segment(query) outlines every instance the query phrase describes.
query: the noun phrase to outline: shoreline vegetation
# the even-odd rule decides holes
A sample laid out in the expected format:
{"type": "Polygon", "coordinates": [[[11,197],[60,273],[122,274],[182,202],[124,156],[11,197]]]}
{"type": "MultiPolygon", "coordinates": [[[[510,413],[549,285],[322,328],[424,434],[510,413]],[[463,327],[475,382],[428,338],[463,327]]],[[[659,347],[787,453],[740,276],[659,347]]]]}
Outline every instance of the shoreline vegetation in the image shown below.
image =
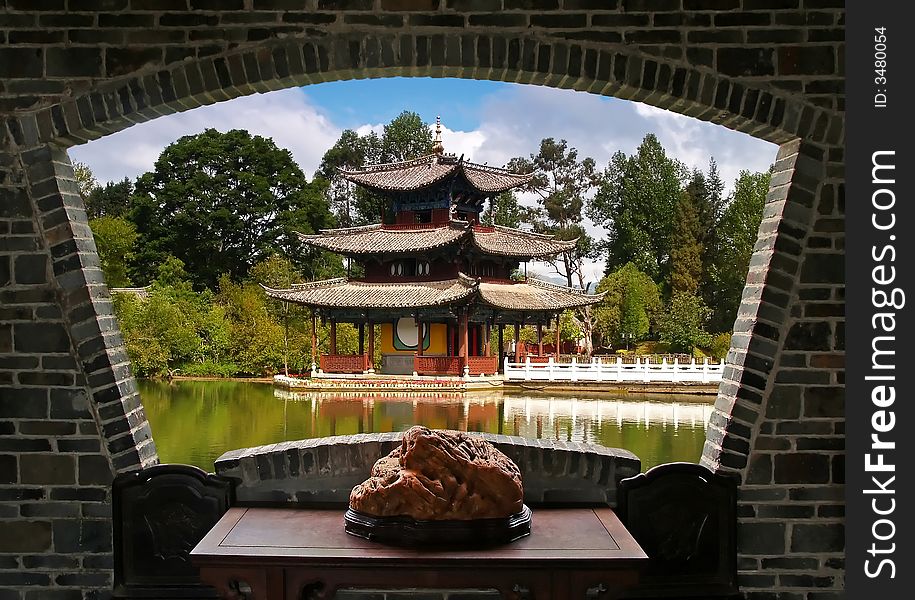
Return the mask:
{"type": "MultiPolygon", "coordinates": [[[[303,245],[297,234],[373,223],[391,211],[383,199],[342,179],[337,170],[415,158],[430,153],[433,133],[416,113],[404,112],[385,126],[382,134],[344,131],[309,181],[288,150],[278,148],[273,141],[238,129],[223,133],[212,129],[181,138],[163,150],[153,170],[135,179],[99,185],[86,165],[75,164],[77,182],[85,202],[106,280],[113,288],[140,288],[143,293],[115,293],[112,302],[137,377],[243,379],[311,370],[310,314],[304,307],[267,298],[262,286],[283,289],[298,283],[343,276],[361,277],[361,266],[303,245]]],[[[559,327],[563,349],[586,358],[594,354],[669,354],[725,359],[765,201],[770,174],[742,171],[727,197],[713,157],[705,170],[691,169],[669,156],[656,137],[649,133],[631,156],[618,151],[600,161],[581,156],[563,140],[544,138],[536,152],[509,160],[508,169],[535,174],[528,189],[494,196],[482,215],[483,224],[527,228],[579,243],[547,264],[554,282],[607,294],[600,304],[563,313],[559,327]],[[607,267],[599,282],[586,278],[588,263],[600,259],[607,267]]],[[[358,345],[355,326],[343,323],[337,325],[337,353],[355,353],[358,345]]],[[[329,325],[319,324],[319,352],[329,352],[329,325]]],[[[534,327],[522,328],[521,341],[536,342],[534,327]]],[[[545,340],[555,340],[555,331],[545,330],[545,340]]],[[[513,342],[510,328],[504,340],[513,342]]]]}

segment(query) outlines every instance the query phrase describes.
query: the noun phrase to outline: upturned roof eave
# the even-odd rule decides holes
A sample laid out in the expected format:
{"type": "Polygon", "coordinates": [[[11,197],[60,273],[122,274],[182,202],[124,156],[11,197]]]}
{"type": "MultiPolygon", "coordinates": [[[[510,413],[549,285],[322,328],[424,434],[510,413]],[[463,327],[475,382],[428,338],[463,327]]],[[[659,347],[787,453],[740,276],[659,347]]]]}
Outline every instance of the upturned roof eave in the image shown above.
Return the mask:
{"type": "Polygon", "coordinates": [[[590,294],[582,290],[550,283],[534,278],[529,278],[523,282],[519,282],[512,285],[527,286],[540,289],[547,293],[558,294],[564,297],[560,306],[552,305],[544,307],[544,302],[533,301],[528,304],[519,305],[518,300],[525,294],[521,293],[513,294],[514,304],[509,304],[501,302],[489,292],[486,286],[503,284],[486,283],[481,285],[479,297],[483,303],[500,310],[517,312],[538,311],[555,312],[573,308],[577,308],[598,303],[605,297],[606,293],[590,294]]]}
{"type": "Polygon", "coordinates": [[[527,258],[543,258],[556,255],[575,247],[579,238],[572,240],[557,240],[553,235],[530,232],[502,226],[494,226],[495,231],[518,238],[519,242],[516,251],[487,248],[481,243],[487,235],[492,235],[487,233],[474,231],[472,238],[473,246],[482,253],[492,256],[504,256],[518,259],[527,258]],[[523,242],[528,240],[540,244],[546,244],[553,247],[537,251],[526,250],[523,242]]]}

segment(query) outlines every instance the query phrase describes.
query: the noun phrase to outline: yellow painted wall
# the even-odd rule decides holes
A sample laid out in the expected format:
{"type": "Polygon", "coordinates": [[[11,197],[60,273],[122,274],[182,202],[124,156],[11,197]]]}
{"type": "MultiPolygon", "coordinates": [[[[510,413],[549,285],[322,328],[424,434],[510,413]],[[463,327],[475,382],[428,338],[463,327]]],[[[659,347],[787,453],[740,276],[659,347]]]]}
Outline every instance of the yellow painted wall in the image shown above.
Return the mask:
{"type": "MultiPolygon", "coordinates": [[[[447,351],[447,326],[443,323],[432,323],[430,331],[430,341],[429,348],[424,350],[424,354],[429,355],[445,355],[447,351]]],[[[407,355],[414,354],[415,350],[404,351],[396,350],[393,343],[393,335],[394,329],[392,323],[389,322],[381,324],[381,354],[400,354],[407,355]]]]}

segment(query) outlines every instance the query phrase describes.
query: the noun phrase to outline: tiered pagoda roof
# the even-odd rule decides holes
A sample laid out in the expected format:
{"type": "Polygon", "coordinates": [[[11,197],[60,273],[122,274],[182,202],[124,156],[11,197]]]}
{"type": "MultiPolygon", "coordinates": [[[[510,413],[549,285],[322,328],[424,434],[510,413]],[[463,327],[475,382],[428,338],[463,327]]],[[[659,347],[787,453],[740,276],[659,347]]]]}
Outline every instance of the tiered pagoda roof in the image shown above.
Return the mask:
{"type": "Polygon", "coordinates": [[[485,254],[518,258],[541,258],[554,255],[574,247],[577,240],[565,241],[556,239],[551,235],[540,234],[501,226],[487,227],[471,226],[465,221],[452,220],[448,223],[433,226],[417,225],[406,228],[379,224],[341,229],[323,230],[317,235],[299,235],[302,241],[315,247],[350,256],[363,256],[375,254],[406,254],[424,251],[459,243],[468,240],[476,249],[485,254]]]}
{"type": "Polygon", "coordinates": [[[584,306],[598,302],[604,297],[605,292],[597,294],[589,294],[582,290],[575,288],[557,285],[534,278],[528,277],[525,281],[513,283],[491,282],[481,281],[478,285],[481,300],[486,304],[494,308],[506,310],[525,311],[536,310],[557,311],[584,306]]]}
{"type": "Polygon", "coordinates": [[[589,294],[581,290],[553,284],[533,278],[517,282],[490,282],[459,274],[458,278],[440,281],[415,281],[392,283],[363,282],[339,278],[298,285],[286,290],[264,288],[270,297],[318,308],[390,309],[397,308],[426,308],[461,303],[476,294],[483,304],[498,309],[520,311],[553,311],[593,304],[603,298],[604,294],[589,294]]]}
{"type": "Polygon", "coordinates": [[[365,282],[338,278],[297,285],[283,291],[263,286],[270,297],[318,308],[423,308],[447,305],[466,299],[477,291],[477,285],[474,279],[462,275],[457,278],[440,281],[380,282],[365,282]]]}
{"type": "Polygon", "coordinates": [[[500,193],[527,183],[532,179],[533,174],[519,174],[508,170],[470,162],[451,154],[433,153],[408,161],[372,165],[351,170],[339,170],[341,176],[361,186],[378,191],[411,191],[429,187],[453,176],[462,175],[471,186],[481,193],[486,194],[500,193]]]}
{"type": "Polygon", "coordinates": [[[558,240],[552,235],[542,234],[501,226],[491,227],[473,227],[472,242],[477,249],[484,253],[497,256],[526,257],[537,258],[551,256],[575,247],[577,240],[558,240]]]}
{"type": "Polygon", "coordinates": [[[347,255],[393,254],[409,253],[428,250],[456,243],[466,235],[466,223],[453,221],[435,227],[419,229],[386,228],[382,223],[358,227],[324,230],[316,235],[299,235],[300,239],[307,244],[334,252],[347,255]]]}

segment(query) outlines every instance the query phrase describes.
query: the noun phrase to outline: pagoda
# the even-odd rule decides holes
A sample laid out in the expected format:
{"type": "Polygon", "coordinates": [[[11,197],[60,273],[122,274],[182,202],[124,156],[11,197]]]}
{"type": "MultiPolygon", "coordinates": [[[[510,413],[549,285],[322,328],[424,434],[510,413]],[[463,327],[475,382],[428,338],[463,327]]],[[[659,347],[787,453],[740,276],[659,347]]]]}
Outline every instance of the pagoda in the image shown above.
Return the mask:
{"type": "Polygon", "coordinates": [[[270,297],[310,307],[312,314],[312,351],[317,356],[317,318],[330,322],[330,352],[319,357],[320,373],[374,373],[375,325],[380,324],[381,373],[443,376],[495,375],[501,367],[499,357],[490,352],[490,340],[494,327],[498,333],[498,348],[503,349],[503,326],[514,325],[516,341],[522,325],[535,324],[538,335],[537,356],[543,356],[543,327],[557,320],[563,310],[595,303],[603,297],[518,274],[519,263],[549,258],[573,247],[576,242],[513,228],[479,224],[486,199],[529,182],[532,176],[474,163],[444,152],[439,118],[432,153],[410,161],[372,165],[339,173],[342,177],[382,196],[391,206],[395,222],[321,231],[318,235],[299,235],[305,244],[339,254],[361,265],[365,276],[358,278],[338,278],[296,285],[289,289],[265,289],[270,297]],[[355,323],[359,332],[359,349],[356,355],[337,354],[336,323],[355,323]]]}

